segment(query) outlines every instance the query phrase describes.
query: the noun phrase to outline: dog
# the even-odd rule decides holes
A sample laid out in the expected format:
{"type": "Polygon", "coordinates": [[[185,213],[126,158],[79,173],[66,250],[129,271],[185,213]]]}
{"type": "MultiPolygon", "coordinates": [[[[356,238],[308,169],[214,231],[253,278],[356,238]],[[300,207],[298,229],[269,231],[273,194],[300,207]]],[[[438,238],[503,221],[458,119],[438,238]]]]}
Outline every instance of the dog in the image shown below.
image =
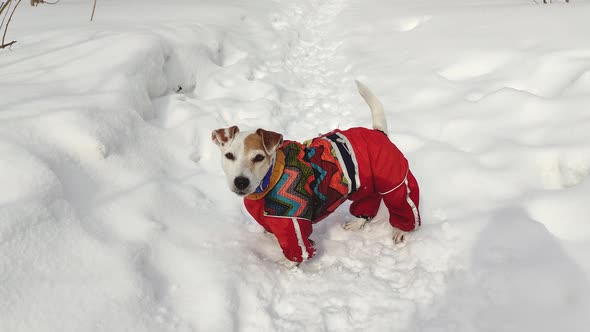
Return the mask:
{"type": "Polygon", "coordinates": [[[324,219],[346,200],[351,200],[350,212],[356,219],[342,226],[348,230],[359,230],[376,215],[382,200],[389,211],[389,222],[394,227],[393,242],[398,243],[404,242],[406,233],[421,226],[419,210],[419,187],[406,159],[400,150],[389,140],[386,120],[382,104],[362,82],[356,81],[359,92],[368,105],[372,113],[373,129],[357,127],[346,130],[336,130],[302,143],[284,140],[280,133],[261,129],[251,132],[241,132],[237,126],[212,131],[212,141],[219,146],[222,156],[222,166],[231,191],[244,198],[245,207],[251,215],[266,231],[275,235],[285,257],[280,263],[290,268],[314,256],[316,251],[313,240],[308,239],[312,232],[312,225],[324,219]]]}

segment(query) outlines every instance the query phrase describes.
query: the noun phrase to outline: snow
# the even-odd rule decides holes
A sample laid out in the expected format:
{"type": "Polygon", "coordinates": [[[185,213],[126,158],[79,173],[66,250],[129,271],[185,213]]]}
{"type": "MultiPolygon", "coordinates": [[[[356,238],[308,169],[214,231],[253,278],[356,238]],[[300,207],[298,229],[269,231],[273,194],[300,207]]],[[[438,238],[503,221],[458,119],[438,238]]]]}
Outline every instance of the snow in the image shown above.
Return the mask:
{"type": "Polygon", "coordinates": [[[590,46],[588,39],[590,1],[536,5],[533,1],[403,0],[118,1],[100,0],[94,22],[89,24],[90,1],[66,1],[54,6],[19,7],[7,36],[19,41],[0,55],[0,331],[585,331],[590,321],[590,207],[590,115],[590,46]],[[257,226],[227,187],[216,146],[210,141],[211,130],[236,124],[243,130],[262,127],[301,141],[337,127],[370,126],[370,113],[354,87],[354,78],[364,81],[384,103],[392,139],[405,153],[421,186],[423,228],[410,234],[405,245],[393,246],[385,210],[360,232],[345,231],[340,226],[351,219],[344,207],[313,229],[319,254],[293,271],[276,264],[282,255],[275,239],[257,226]]]}

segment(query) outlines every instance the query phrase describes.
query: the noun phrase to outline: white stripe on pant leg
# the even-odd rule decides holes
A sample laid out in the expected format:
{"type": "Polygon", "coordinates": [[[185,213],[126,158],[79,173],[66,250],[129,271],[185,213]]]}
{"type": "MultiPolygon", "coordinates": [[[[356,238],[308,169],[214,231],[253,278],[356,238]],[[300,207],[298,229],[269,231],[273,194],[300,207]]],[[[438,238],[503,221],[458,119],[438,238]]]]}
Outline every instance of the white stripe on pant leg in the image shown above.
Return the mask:
{"type": "Polygon", "coordinates": [[[303,261],[307,260],[309,256],[303,240],[301,232],[300,227],[296,218],[292,218],[292,220],[297,238],[299,246],[300,246],[302,254],[302,259],[303,261]]]}
{"type": "Polygon", "coordinates": [[[407,176],[404,182],[406,186],[407,191],[406,200],[407,202],[410,206],[412,210],[414,217],[415,228],[419,227],[419,219],[418,210],[415,204],[410,197],[411,190],[410,189],[408,185],[408,183],[407,176]]]}

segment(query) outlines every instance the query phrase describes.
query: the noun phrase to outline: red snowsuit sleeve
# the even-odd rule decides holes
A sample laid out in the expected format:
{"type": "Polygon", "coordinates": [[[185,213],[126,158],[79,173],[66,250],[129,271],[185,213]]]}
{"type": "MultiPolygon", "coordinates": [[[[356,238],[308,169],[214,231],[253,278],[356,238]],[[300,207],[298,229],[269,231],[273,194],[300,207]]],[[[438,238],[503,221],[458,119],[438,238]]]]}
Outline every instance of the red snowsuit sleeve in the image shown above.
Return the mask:
{"type": "Polygon", "coordinates": [[[302,218],[271,216],[264,215],[264,200],[255,200],[245,199],[244,202],[246,208],[255,220],[269,232],[275,235],[282,249],[284,255],[288,260],[296,262],[302,262],[314,256],[316,250],[313,242],[309,238],[312,232],[312,225],[310,221],[302,218]]]}

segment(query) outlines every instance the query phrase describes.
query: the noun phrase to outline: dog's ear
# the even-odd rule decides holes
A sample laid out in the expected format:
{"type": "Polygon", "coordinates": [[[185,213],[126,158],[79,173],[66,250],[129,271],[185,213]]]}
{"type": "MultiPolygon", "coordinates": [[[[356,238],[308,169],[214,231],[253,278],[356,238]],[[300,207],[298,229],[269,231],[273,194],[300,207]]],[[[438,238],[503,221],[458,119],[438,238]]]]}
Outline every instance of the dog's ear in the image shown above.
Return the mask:
{"type": "Polygon", "coordinates": [[[262,129],[257,129],[255,133],[262,137],[263,145],[267,154],[272,154],[283,142],[283,135],[275,132],[269,131],[262,129]]]}
{"type": "Polygon", "coordinates": [[[235,135],[239,132],[239,128],[236,126],[231,126],[233,127],[225,128],[221,128],[213,131],[211,137],[213,142],[219,146],[221,148],[226,147],[234,139],[235,135]]]}

